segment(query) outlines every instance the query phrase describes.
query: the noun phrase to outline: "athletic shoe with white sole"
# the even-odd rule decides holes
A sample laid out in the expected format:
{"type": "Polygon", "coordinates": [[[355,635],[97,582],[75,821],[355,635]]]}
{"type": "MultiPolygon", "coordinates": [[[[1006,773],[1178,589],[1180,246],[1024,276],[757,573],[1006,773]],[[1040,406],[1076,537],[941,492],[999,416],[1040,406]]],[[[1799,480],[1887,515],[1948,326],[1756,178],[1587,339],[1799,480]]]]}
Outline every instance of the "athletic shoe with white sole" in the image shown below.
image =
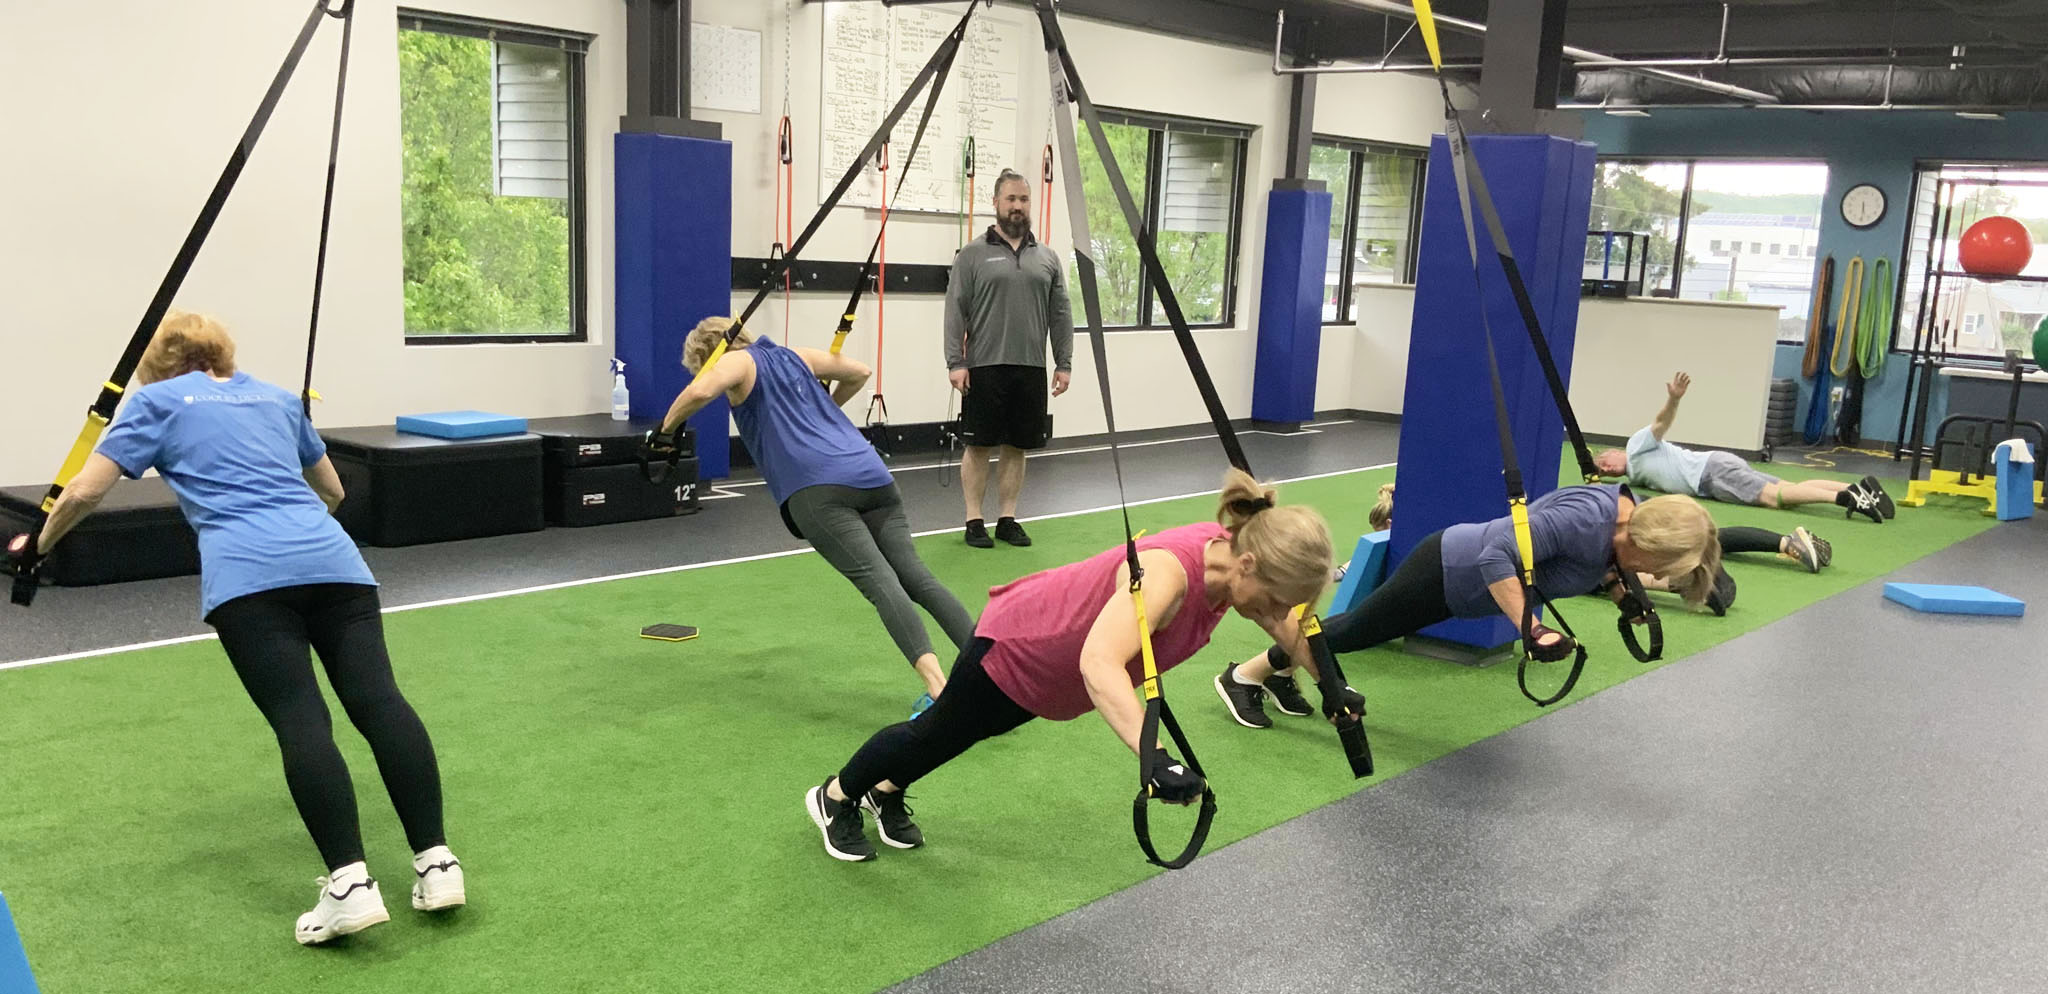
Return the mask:
{"type": "Polygon", "coordinates": [[[330,875],[318,878],[321,895],[315,907],[298,918],[295,935],[298,942],[304,945],[315,945],[358,932],[389,919],[377,882],[369,876],[366,865],[359,861],[333,871],[330,875]]]}
{"type": "Polygon", "coordinates": [[[441,845],[416,854],[412,864],[416,879],[412,891],[412,906],[419,911],[436,911],[460,907],[467,903],[464,874],[459,862],[446,845],[441,845]]]}
{"type": "Polygon", "coordinates": [[[1235,721],[1246,727],[1263,729],[1272,727],[1272,719],[1264,713],[1263,704],[1266,689],[1261,685],[1248,685],[1238,682],[1234,676],[1236,664],[1231,662],[1213,681],[1216,691],[1235,721]]]}
{"type": "Polygon", "coordinates": [[[844,802],[832,801],[825,788],[833,781],[829,776],[824,783],[809,790],[804,803],[811,819],[821,832],[826,852],[835,859],[852,862],[872,860],[876,850],[863,833],[861,809],[857,801],[850,798],[844,802]]]}
{"type": "Polygon", "coordinates": [[[1831,543],[1800,527],[1798,531],[1804,532],[1816,551],[1819,564],[1821,568],[1825,568],[1832,564],[1832,548],[1831,543]]]}
{"type": "Polygon", "coordinates": [[[1796,527],[1787,540],[1787,552],[1812,573],[1817,573],[1821,568],[1820,556],[1811,532],[1802,527],[1796,527]]]}
{"type": "Polygon", "coordinates": [[[1882,524],[1885,519],[1880,508],[1880,494],[1867,489],[1859,482],[1838,493],[1835,502],[1845,508],[1845,518],[1861,513],[1874,522],[1882,524]]]}
{"type": "Polygon", "coordinates": [[[911,819],[913,812],[907,805],[907,794],[902,791],[887,793],[873,789],[862,798],[862,807],[875,815],[879,835],[884,843],[897,849],[912,849],[920,847],[924,841],[921,830],[911,819]]]}
{"type": "Polygon", "coordinates": [[[1292,672],[1276,672],[1274,676],[1264,681],[1263,686],[1272,699],[1275,708],[1284,714],[1292,716],[1306,716],[1315,713],[1315,709],[1300,691],[1292,672]]]}
{"type": "Polygon", "coordinates": [[[1896,509],[1893,499],[1885,492],[1877,478],[1871,475],[1867,475],[1858,482],[1863,488],[1877,497],[1877,506],[1882,517],[1888,520],[1895,517],[1896,509]]]}

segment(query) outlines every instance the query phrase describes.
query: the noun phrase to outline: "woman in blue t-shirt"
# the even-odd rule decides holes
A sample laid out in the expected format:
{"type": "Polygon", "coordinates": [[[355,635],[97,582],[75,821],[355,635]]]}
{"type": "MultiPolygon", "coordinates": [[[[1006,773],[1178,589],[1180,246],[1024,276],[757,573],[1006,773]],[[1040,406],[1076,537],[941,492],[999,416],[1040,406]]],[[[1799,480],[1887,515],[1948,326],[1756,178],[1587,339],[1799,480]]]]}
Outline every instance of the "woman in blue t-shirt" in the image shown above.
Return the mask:
{"type": "Polygon", "coordinates": [[[63,492],[35,543],[37,557],[48,554],[122,476],[133,479],[154,468],[172,488],[197,535],[201,557],[202,618],[215,629],[236,673],[276,734],[291,795],[328,868],[316,907],[297,919],[296,940],[312,945],[388,920],[381,893],[366,869],[352,784],[308,657],[314,649],[351,721],[367,740],[415,854],[414,907],[432,912],[465,903],[463,872],[445,844],[438,765],[426,729],[395,683],[384,639],[376,583],[356,548],[330,513],[343,499],[343,487],[296,394],[236,371],[233,342],[217,323],[198,315],[174,312],[161,323],[137,368],[135,389],[87,463],[63,492]]]}
{"type": "Polygon", "coordinates": [[[959,600],[935,578],[916,553],[901,497],[885,464],[840,408],[866,384],[871,370],[856,360],[814,349],[784,347],[741,331],[724,356],[705,375],[697,375],[732,325],[730,318],[716,317],[703,320],[686,339],[682,363],[694,378],[666,413],[664,429],[677,425],[722,394],[728,397],[743,440],[792,533],[807,540],[875,606],[892,640],[926,684],[926,694],[914,705],[913,716],[928,707],[946,683],[927,631],[913,604],[929,612],[956,647],[964,649],[973,638],[973,620],[959,600]]]}
{"type": "MultiPolygon", "coordinates": [[[[1705,601],[1720,570],[1721,550],[1715,523],[1695,499],[1670,494],[1640,502],[1624,486],[1604,484],[1560,488],[1531,502],[1528,509],[1537,589],[1553,597],[1576,596],[1601,589],[1620,600],[1619,568],[1669,581],[1695,607],[1705,601]]],[[[1505,616],[1519,628],[1523,617],[1522,568],[1510,517],[1455,525],[1425,537],[1378,588],[1354,609],[1326,620],[1324,628],[1332,652],[1355,652],[1415,633],[1447,619],[1505,616]]],[[[1270,727],[1262,700],[1287,652],[1277,646],[1243,663],[1229,665],[1214,681],[1219,695],[1240,725],[1270,727]]],[[[1573,645],[1562,633],[1535,622],[1531,632],[1539,659],[1562,659],[1573,645]]],[[[1310,714],[1308,705],[1284,678],[1274,702],[1284,713],[1310,714]]]]}

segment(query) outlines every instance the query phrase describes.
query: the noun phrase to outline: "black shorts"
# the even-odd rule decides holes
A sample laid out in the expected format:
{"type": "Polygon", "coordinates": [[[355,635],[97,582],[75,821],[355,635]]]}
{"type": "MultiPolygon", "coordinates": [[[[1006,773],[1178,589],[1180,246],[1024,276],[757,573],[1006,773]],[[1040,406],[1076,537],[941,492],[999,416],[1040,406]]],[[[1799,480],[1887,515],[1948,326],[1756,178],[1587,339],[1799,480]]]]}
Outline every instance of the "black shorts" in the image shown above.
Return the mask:
{"type": "Polygon", "coordinates": [[[1013,365],[991,365],[971,368],[968,388],[962,402],[960,438],[965,445],[980,447],[1009,446],[1025,450],[1041,449],[1047,442],[1048,379],[1044,367],[1013,365]]]}

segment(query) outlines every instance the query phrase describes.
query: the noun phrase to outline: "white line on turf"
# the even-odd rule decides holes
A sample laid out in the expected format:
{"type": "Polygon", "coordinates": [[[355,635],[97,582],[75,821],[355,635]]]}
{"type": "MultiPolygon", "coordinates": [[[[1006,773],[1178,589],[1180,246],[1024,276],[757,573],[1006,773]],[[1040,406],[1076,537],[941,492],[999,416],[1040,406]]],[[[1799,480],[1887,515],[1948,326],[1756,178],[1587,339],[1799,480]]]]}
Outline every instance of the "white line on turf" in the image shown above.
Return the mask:
{"type": "MultiPolygon", "coordinates": [[[[468,603],[643,577],[669,574],[815,553],[811,547],[806,546],[767,553],[673,566],[385,607],[382,613],[389,614],[468,603]]],[[[117,654],[158,647],[217,639],[214,633],[193,635],[0,663],[0,671],[117,654]]],[[[1271,481],[1275,485],[1294,483],[1390,468],[1396,464],[1390,462],[1271,481]]],[[[1027,522],[1058,519],[1116,510],[1120,505],[1104,505],[1023,518],[1027,522]]],[[[1127,506],[1142,506],[1216,494],[1219,490],[1212,489],[1132,501],[1127,506]]],[[[956,527],[914,532],[915,538],[958,533],[956,527]]]]}

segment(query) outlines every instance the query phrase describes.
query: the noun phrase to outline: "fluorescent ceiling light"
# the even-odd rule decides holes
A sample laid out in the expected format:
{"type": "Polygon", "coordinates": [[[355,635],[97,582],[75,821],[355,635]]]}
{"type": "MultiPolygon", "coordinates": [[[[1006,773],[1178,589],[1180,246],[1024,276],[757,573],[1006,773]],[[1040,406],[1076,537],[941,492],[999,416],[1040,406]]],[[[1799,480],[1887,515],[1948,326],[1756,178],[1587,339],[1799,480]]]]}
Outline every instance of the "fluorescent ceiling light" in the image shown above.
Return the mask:
{"type": "Polygon", "coordinates": [[[1606,114],[1612,116],[1637,117],[1647,118],[1652,116],[1649,112],[1641,109],[1631,108],[1605,109],[1606,114]]]}
{"type": "Polygon", "coordinates": [[[2003,113],[1997,112],[1958,111],[1955,115],[1961,118],[1973,120],[1980,120],[2003,121],[2005,118],[2003,113]]]}

